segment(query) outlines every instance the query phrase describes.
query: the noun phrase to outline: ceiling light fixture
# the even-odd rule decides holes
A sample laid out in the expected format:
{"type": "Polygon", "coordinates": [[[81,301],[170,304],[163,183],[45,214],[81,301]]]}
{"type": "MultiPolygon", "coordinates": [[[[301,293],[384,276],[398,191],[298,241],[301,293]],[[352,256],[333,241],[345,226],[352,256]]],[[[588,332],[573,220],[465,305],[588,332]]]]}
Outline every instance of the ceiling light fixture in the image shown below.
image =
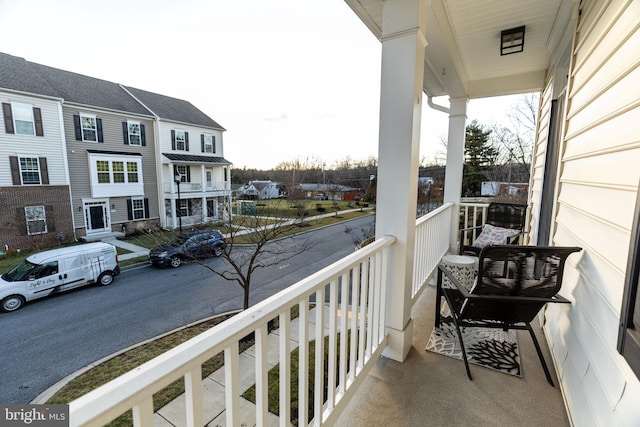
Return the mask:
{"type": "Polygon", "coordinates": [[[524,48],[525,26],[521,26],[519,27],[501,31],[501,37],[500,52],[501,56],[522,52],[524,48]]]}

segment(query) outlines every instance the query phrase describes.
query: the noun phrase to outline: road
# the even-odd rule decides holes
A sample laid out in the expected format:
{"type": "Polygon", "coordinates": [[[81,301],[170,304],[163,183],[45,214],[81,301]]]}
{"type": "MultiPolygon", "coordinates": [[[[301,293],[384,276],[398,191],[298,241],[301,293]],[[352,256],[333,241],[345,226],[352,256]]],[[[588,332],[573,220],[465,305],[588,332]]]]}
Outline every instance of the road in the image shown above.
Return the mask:
{"type": "MultiPolygon", "coordinates": [[[[242,308],[242,289],[235,283],[226,281],[195,262],[176,269],[158,269],[148,266],[138,267],[126,270],[108,287],[90,286],[28,303],[21,310],[11,313],[0,313],[0,403],[28,403],[49,387],[77,370],[118,351],[158,335],[210,316],[242,308]]],[[[354,250],[351,237],[344,232],[347,226],[357,230],[373,222],[373,215],[305,233],[299,238],[307,238],[314,242],[313,249],[306,251],[270,270],[259,270],[252,279],[251,304],[258,302],[347,255],[354,250]]],[[[222,258],[205,261],[211,265],[223,264],[222,258]]]]}

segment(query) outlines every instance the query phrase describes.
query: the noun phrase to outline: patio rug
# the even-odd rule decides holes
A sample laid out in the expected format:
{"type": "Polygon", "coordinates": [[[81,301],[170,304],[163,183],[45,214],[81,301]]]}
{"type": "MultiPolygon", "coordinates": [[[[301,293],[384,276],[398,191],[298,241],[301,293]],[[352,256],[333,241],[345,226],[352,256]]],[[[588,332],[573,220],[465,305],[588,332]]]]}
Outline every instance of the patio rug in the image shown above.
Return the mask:
{"type": "MultiPolygon", "coordinates": [[[[521,377],[520,359],[516,331],[510,330],[505,332],[501,329],[483,328],[466,328],[461,328],[467,356],[469,362],[478,365],[511,375],[521,377]]],[[[455,326],[453,322],[446,302],[443,301],[441,312],[441,326],[433,329],[425,350],[451,357],[462,361],[462,356],[455,326]]]]}

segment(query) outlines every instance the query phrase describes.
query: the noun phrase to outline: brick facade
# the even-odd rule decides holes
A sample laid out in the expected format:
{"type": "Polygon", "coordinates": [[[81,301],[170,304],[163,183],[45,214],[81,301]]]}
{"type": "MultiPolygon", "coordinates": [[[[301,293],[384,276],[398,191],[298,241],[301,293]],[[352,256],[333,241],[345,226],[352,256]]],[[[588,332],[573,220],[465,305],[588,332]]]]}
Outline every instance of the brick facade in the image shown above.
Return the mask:
{"type": "Polygon", "coordinates": [[[33,249],[37,250],[47,247],[54,247],[62,243],[74,240],[70,195],[68,186],[13,186],[11,187],[0,187],[0,249],[33,249]],[[28,206],[45,206],[47,233],[28,235],[24,208],[28,206]]]}

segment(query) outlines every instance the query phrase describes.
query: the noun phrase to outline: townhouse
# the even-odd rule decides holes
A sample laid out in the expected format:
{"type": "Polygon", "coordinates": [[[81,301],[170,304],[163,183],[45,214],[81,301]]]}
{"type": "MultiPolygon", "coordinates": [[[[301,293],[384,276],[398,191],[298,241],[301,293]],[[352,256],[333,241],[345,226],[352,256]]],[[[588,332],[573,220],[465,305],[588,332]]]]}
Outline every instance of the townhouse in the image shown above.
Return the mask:
{"type": "Polygon", "coordinates": [[[118,84],[38,64],[31,64],[55,88],[63,99],[62,112],[75,230],[78,238],[93,240],[115,231],[125,231],[136,227],[135,222],[144,221],[157,221],[159,217],[156,175],[153,115],[125,92],[118,84]]]}
{"type": "Polygon", "coordinates": [[[62,100],[56,90],[21,58],[0,53],[0,100],[4,117],[0,122],[0,210],[0,250],[4,251],[30,247],[40,248],[70,241],[74,238],[69,185],[69,175],[66,165],[65,131],[61,124],[62,112],[62,100]]]}
{"type": "Polygon", "coordinates": [[[37,247],[63,241],[78,239],[93,240],[155,226],[174,228],[222,219],[226,201],[230,200],[230,163],[222,157],[222,134],[224,128],[188,102],[99,79],[31,62],[6,54],[0,54],[0,86],[4,117],[0,154],[10,168],[0,170],[0,189],[3,199],[0,217],[2,244],[20,247],[37,247]],[[189,145],[189,135],[200,139],[200,144],[189,145]],[[175,177],[179,177],[184,197],[180,197],[175,177]],[[34,234],[40,237],[34,245],[34,234]]]}
{"type": "Polygon", "coordinates": [[[124,87],[132,96],[154,114],[157,137],[156,157],[158,178],[158,192],[160,200],[161,224],[165,227],[173,228],[222,220],[228,218],[231,194],[230,177],[230,162],[223,157],[223,127],[187,101],[177,99],[131,87],[124,87]]]}

